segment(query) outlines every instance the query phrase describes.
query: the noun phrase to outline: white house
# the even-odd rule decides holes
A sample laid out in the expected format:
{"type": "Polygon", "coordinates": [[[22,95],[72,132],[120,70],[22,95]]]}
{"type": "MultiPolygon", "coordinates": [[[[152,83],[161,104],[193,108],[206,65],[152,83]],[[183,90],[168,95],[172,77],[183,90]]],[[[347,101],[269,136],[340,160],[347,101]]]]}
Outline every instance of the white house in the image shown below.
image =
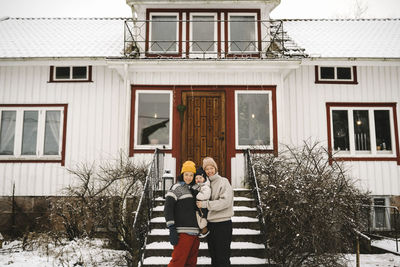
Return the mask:
{"type": "Polygon", "coordinates": [[[335,158],[344,161],[357,185],[370,191],[378,203],[391,204],[400,195],[399,112],[397,106],[400,100],[400,19],[320,20],[269,20],[269,13],[281,2],[277,0],[216,0],[206,1],[184,0],[141,1],[127,0],[134,18],[0,18],[0,196],[11,196],[13,182],[17,196],[45,196],[56,195],[73,180],[66,170],[80,163],[115,159],[122,150],[135,159],[149,159],[157,146],[167,154],[164,166],[175,174],[182,161],[190,159],[199,164],[205,156],[215,157],[222,174],[229,178],[236,189],[243,186],[244,168],[243,150],[250,147],[260,153],[278,153],[281,144],[302,145],[304,140],[316,140],[333,152],[335,158]]]}

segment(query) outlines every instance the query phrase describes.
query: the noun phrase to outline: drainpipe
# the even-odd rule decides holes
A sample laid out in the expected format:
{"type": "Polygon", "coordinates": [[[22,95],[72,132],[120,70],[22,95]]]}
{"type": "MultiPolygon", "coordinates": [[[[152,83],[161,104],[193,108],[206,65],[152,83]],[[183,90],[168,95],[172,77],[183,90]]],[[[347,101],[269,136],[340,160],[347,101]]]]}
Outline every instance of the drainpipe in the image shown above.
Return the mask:
{"type": "Polygon", "coordinates": [[[127,155],[129,155],[130,147],[130,120],[131,114],[130,114],[132,102],[131,104],[131,83],[129,77],[128,65],[126,62],[124,65],[124,81],[126,92],[126,103],[125,105],[126,109],[125,113],[126,117],[125,125],[127,126],[126,128],[124,142],[124,148],[127,149],[127,155]]]}

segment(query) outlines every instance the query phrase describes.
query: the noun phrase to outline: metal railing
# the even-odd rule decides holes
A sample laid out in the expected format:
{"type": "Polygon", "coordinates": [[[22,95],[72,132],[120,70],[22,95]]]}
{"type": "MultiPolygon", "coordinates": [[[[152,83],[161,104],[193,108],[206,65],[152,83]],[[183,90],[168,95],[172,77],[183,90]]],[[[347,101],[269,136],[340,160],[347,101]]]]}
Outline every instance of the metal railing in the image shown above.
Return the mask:
{"type": "Polygon", "coordinates": [[[141,266],[143,265],[144,255],[146,244],[147,234],[150,229],[150,221],[152,217],[152,212],[155,202],[156,192],[159,188],[161,184],[161,178],[163,166],[164,154],[160,150],[156,148],[150,165],[148,171],[145,183],[143,187],[143,191],[140,197],[135,213],[134,220],[132,225],[134,234],[136,239],[139,243],[138,248],[138,257],[141,266]]]}
{"type": "Polygon", "coordinates": [[[268,252],[267,235],[267,229],[264,215],[262,202],[260,192],[261,191],[258,185],[257,179],[255,173],[254,166],[252,160],[250,149],[248,149],[244,151],[246,171],[249,184],[252,186],[254,195],[256,202],[258,217],[260,224],[260,229],[265,247],[266,248],[265,253],[267,260],[268,258],[268,263],[271,264],[270,257],[268,252]]]}
{"type": "Polygon", "coordinates": [[[158,32],[151,27],[161,27],[161,21],[127,19],[124,23],[124,56],[128,58],[143,59],[149,59],[151,58],[162,59],[270,59],[288,57],[305,57],[304,50],[296,45],[290,38],[283,29],[283,21],[279,20],[251,20],[247,21],[221,20],[163,20],[162,23],[168,23],[177,25],[171,35],[167,38],[161,39],[151,32],[158,32]],[[200,39],[202,40],[195,40],[192,33],[184,29],[193,27],[191,23],[213,23],[219,29],[214,29],[214,40],[200,39]],[[230,22],[239,23],[255,23],[254,31],[248,39],[241,39],[228,36],[229,31],[228,26],[230,22]]]}

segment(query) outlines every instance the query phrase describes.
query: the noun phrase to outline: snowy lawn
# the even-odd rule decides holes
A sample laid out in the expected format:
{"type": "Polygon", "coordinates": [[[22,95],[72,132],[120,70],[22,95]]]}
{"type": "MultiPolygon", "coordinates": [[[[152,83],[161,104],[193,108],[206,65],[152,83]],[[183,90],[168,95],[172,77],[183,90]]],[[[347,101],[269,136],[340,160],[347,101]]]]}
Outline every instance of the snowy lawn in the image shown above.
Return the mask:
{"type": "MultiPolygon", "coordinates": [[[[54,245],[54,243],[42,244],[31,244],[27,246],[25,252],[22,248],[22,241],[5,242],[0,250],[0,266],[21,267],[42,267],[65,266],[96,266],[100,267],[109,266],[126,266],[124,258],[127,252],[104,248],[105,242],[100,239],[83,239],[74,241],[62,241],[61,244],[54,245]]],[[[361,254],[361,266],[366,267],[400,267],[400,256],[389,254],[361,254]]],[[[347,261],[347,266],[350,267],[356,266],[356,258],[354,254],[347,254],[345,257],[347,261]]],[[[203,257],[199,257],[199,263],[208,263],[210,259],[203,257]]],[[[240,262],[240,258],[231,259],[236,262],[240,262]]],[[[163,259],[168,262],[169,258],[163,259]]]]}
{"type": "Polygon", "coordinates": [[[384,249],[392,252],[396,252],[399,253],[400,249],[400,240],[398,240],[399,242],[398,241],[399,250],[397,250],[396,244],[396,240],[394,239],[384,239],[380,240],[372,240],[372,245],[376,247],[384,249]]]}

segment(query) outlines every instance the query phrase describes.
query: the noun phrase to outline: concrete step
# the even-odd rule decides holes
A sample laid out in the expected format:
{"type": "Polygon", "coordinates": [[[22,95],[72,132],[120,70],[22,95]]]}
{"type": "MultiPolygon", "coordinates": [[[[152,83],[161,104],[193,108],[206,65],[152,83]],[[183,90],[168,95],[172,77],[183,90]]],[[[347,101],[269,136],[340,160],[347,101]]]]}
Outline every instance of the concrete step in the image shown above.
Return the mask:
{"type": "MultiPolygon", "coordinates": [[[[249,256],[256,257],[264,254],[265,248],[264,244],[260,244],[248,242],[231,242],[231,256],[249,256]]],[[[172,252],[173,246],[168,242],[154,242],[146,245],[145,257],[158,256],[163,256],[170,257],[172,252]]],[[[201,239],[199,250],[199,256],[205,256],[209,257],[208,246],[205,239],[201,239]]]]}
{"type": "MultiPolygon", "coordinates": [[[[235,242],[250,242],[260,244],[263,242],[262,239],[261,234],[259,230],[255,230],[244,228],[233,228],[233,232],[232,241],[235,242]]],[[[164,227],[164,229],[152,229],[149,233],[147,237],[147,241],[148,243],[159,242],[168,242],[169,233],[168,229],[164,227]]]]}
{"type": "MultiPolygon", "coordinates": [[[[260,228],[259,222],[257,218],[244,216],[233,216],[232,219],[233,228],[246,228],[255,230],[259,230],[260,228]]],[[[150,229],[164,229],[166,226],[165,218],[163,217],[155,217],[150,220],[150,229]]]]}
{"type": "MultiPolygon", "coordinates": [[[[242,266],[251,267],[258,267],[262,266],[264,267],[277,266],[268,264],[266,260],[262,258],[256,257],[232,257],[230,258],[231,262],[231,266],[234,267],[244,267],[242,266]]],[[[171,258],[167,257],[154,256],[152,257],[145,258],[143,267],[144,266],[149,267],[165,267],[169,262],[171,258]]],[[[204,257],[198,257],[197,263],[196,267],[206,267],[211,266],[211,258],[202,256],[204,257]]]]}
{"type": "MultiPolygon", "coordinates": [[[[257,210],[255,207],[239,206],[234,206],[233,208],[235,217],[236,216],[240,216],[255,217],[257,216],[257,210]]],[[[162,205],[160,205],[153,208],[153,217],[160,217],[164,216],[164,206],[162,205]]]]}

